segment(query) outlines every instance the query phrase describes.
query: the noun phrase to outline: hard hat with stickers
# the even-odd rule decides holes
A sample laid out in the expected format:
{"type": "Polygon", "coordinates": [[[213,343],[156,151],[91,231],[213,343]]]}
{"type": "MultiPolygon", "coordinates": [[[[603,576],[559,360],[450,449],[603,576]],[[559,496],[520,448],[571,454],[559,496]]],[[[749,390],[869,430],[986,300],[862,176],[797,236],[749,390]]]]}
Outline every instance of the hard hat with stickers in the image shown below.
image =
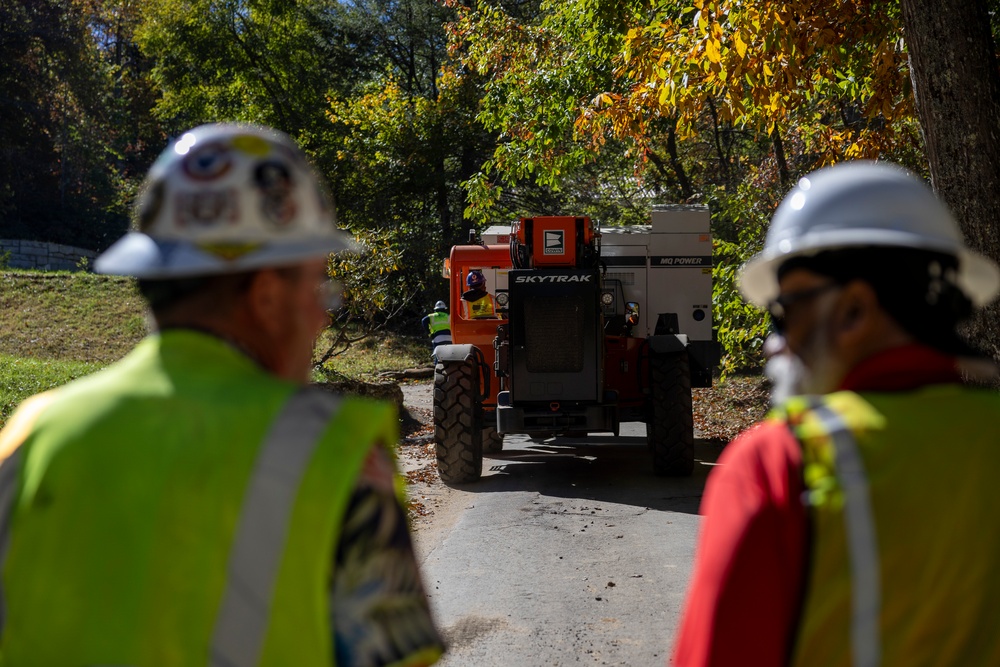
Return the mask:
{"type": "Polygon", "coordinates": [[[336,216],[325,187],[300,150],[287,135],[266,127],[234,124],[203,125],[183,134],[162,153],[150,170],[134,210],[136,230],[125,235],[97,259],[94,269],[99,273],[127,275],[148,279],[164,279],[238,272],[270,266],[284,266],[338,252],[359,250],[359,246],[346,234],[336,228],[336,216]]]}

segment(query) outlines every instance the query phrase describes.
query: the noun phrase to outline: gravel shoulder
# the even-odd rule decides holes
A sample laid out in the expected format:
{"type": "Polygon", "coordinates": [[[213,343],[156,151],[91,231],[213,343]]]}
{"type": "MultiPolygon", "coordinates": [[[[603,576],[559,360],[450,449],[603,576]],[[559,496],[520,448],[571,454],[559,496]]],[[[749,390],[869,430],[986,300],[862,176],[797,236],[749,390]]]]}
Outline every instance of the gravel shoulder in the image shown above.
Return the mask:
{"type": "Polygon", "coordinates": [[[408,510],[418,558],[423,562],[435,545],[439,543],[461,516],[461,510],[470,499],[471,493],[449,487],[442,483],[437,473],[434,450],[433,431],[433,381],[412,381],[399,383],[403,393],[403,406],[413,421],[404,420],[402,438],[397,451],[397,460],[400,470],[407,482],[409,503],[408,510]]]}

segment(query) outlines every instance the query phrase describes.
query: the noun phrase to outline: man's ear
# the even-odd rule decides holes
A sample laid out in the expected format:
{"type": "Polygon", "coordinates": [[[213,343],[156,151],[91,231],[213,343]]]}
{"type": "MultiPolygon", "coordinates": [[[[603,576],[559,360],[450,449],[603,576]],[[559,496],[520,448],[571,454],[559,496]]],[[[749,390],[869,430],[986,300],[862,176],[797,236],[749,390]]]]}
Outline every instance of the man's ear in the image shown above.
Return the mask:
{"type": "Polygon", "coordinates": [[[835,327],[836,334],[849,343],[855,343],[868,337],[877,328],[881,309],[877,295],[872,287],[866,282],[855,280],[844,286],[840,296],[833,320],[835,327]]]}

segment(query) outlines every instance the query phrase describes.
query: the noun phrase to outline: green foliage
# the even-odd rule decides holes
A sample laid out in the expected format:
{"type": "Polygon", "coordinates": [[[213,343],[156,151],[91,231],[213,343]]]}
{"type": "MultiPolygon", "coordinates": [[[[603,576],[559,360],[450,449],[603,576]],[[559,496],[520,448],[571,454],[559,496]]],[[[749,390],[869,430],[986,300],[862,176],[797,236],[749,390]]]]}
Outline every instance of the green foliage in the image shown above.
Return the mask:
{"type": "MultiPolygon", "coordinates": [[[[543,1],[534,15],[522,19],[498,6],[480,4],[474,8],[459,7],[459,21],[452,27],[452,41],[464,65],[484,78],[482,100],[478,120],[500,136],[493,154],[466,184],[470,197],[466,214],[479,222],[495,222],[497,206],[510,216],[560,213],[591,214],[586,205],[597,199],[612,200],[628,209],[635,199],[622,195],[621,188],[635,195],[640,186],[633,177],[636,158],[629,145],[617,142],[602,154],[588,137],[579,135],[575,126],[581,105],[611,84],[612,56],[620,48],[622,33],[614,28],[617,17],[597,0],[543,1]]],[[[601,217],[609,221],[623,219],[613,205],[601,217]]],[[[647,200],[652,193],[648,182],[642,185],[647,200]]]]}
{"type": "Polygon", "coordinates": [[[719,323],[717,330],[718,340],[724,351],[720,369],[723,379],[730,373],[759,369],[763,361],[763,343],[768,333],[769,323],[766,313],[745,301],[739,293],[737,282],[738,269],[750,257],[739,244],[717,240],[714,249],[716,266],[713,271],[713,299],[714,317],[719,323]]]}
{"type": "Polygon", "coordinates": [[[145,5],[142,24],[136,34],[142,49],[154,61],[153,76],[163,93],[156,110],[162,118],[174,119],[187,127],[209,121],[232,120],[262,123],[278,127],[293,135],[316,124],[327,88],[324,78],[329,75],[320,58],[321,50],[311,48],[314,36],[307,22],[309,3],[281,2],[258,0],[243,2],[207,0],[149,0],[145,5]]]}
{"type": "Polygon", "coordinates": [[[434,99],[408,93],[391,75],[367,87],[364,96],[331,102],[329,116],[332,125],[328,138],[325,161],[334,163],[333,185],[341,223],[371,249],[365,256],[334,260],[332,273],[347,285],[346,302],[353,315],[377,320],[376,312],[393,313],[412,306],[414,313],[422,310],[439,285],[441,264],[451,245],[467,236],[467,225],[462,221],[463,191],[457,186],[469,164],[465,154],[479,141],[467,84],[446,70],[437,81],[438,96],[434,99]]]}
{"type": "Polygon", "coordinates": [[[106,246],[125,230],[127,221],[124,209],[116,205],[115,187],[121,173],[108,141],[113,121],[108,115],[108,102],[113,86],[112,69],[93,36],[92,17],[105,3],[70,0],[63,2],[38,2],[30,0],[11,0],[0,3],[0,106],[0,138],[4,147],[0,155],[0,217],[4,222],[4,237],[58,242],[98,249],[106,246]]]}
{"type": "Polygon", "coordinates": [[[397,310],[407,302],[407,273],[400,270],[401,250],[391,231],[358,230],[354,235],[364,246],[364,251],[357,254],[341,254],[330,259],[328,274],[344,287],[340,316],[342,320],[371,322],[380,320],[387,314],[397,310]]]}
{"type": "MultiPolygon", "coordinates": [[[[767,314],[743,299],[738,286],[738,273],[741,266],[762,249],[770,207],[765,199],[760,196],[767,191],[755,189],[752,179],[732,193],[720,189],[711,194],[714,233],[713,306],[718,340],[724,351],[720,369],[723,379],[730,373],[759,370],[763,363],[763,342],[769,332],[770,323],[767,314]]],[[[771,192],[772,198],[779,193],[771,192]]]]}
{"type": "MultiPolygon", "coordinates": [[[[427,0],[12,0],[0,4],[0,214],[5,236],[36,238],[101,249],[126,229],[128,208],[147,167],[172,134],[203,122],[235,120],[270,124],[297,138],[332,184],[342,224],[372,247],[370,253],[331,264],[331,272],[346,284],[345,307],[337,321],[345,333],[384,323],[399,314],[423,312],[440,294],[438,268],[450,245],[467,239],[470,228],[507,223],[522,215],[583,214],[607,224],[644,222],[655,203],[700,202],[711,205],[716,238],[716,309],[729,372],[758,364],[763,318],[738,299],[734,271],[757,248],[773,206],[798,175],[824,163],[862,157],[893,160],[923,173],[925,158],[913,107],[905,43],[900,38],[900,5],[893,0],[839,2],[700,0],[503,0],[493,4],[427,0]]],[[[12,319],[0,344],[22,335],[12,319]]]]}
{"type": "Polygon", "coordinates": [[[384,322],[423,294],[426,285],[436,278],[436,264],[469,227],[460,214],[466,203],[459,183],[471,175],[480,162],[483,132],[475,123],[476,91],[448,70],[444,26],[453,13],[431,0],[358,0],[343,4],[320,0],[227,2],[211,0],[153,0],[147,5],[139,38],[145,52],[155,59],[154,76],[164,93],[156,109],[161,117],[188,124],[225,119],[264,123],[288,132],[301,143],[330,182],[342,225],[373,247],[373,253],[334,262],[332,272],[346,284],[346,319],[384,322]]]}
{"type": "Polygon", "coordinates": [[[892,159],[920,170],[922,151],[913,111],[905,51],[898,37],[900,16],[896,2],[851,0],[832,7],[806,2],[741,3],[730,0],[662,0],[616,3],[599,0],[545,0],[526,18],[492,4],[461,8],[452,43],[466,65],[486,78],[480,120],[502,137],[494,154],[467,183],[471,201],[469,215],[488,220],[497,209],[538,213],[539,189],[548,189],[547,201],[588,206],[580,194],[587,172],[600,174],[596,191],[616,204],[605,209],[603,223],[629,218],[628,210],[648,209],[650,202],[702,202],[711,206],[716,237],[715,311],[725,373],[757,367],[767,326],[765,315],[743,302],[736,286],[737,269],[760,247],[768,219],[779,199],[798,175],[819,165],[846,158],[892,159]],[[642,187],[613,198],[615,174],[628,173],[642,187]],[[575,196],[560,197],[563,188],[575,196]]]}

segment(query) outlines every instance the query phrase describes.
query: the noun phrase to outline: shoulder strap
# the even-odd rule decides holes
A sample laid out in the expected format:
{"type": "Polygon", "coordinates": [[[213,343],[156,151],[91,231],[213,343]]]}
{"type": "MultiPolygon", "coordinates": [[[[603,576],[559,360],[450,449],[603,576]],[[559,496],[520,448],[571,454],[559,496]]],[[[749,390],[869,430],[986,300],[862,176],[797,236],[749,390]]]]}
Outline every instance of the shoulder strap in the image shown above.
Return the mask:
{"type": "Polygon", "coordinates": [[[855,437],[842,416],[825,402],[817,399],[810,407],[822,424],[833,445],[836,474],[843,496],[843,513],[851,576],[851,647],[854,667],[877,667],[881,659],[880,629],[881,595],[880,562],[873,511],[871,505],[868,479],[855,437]]]}

